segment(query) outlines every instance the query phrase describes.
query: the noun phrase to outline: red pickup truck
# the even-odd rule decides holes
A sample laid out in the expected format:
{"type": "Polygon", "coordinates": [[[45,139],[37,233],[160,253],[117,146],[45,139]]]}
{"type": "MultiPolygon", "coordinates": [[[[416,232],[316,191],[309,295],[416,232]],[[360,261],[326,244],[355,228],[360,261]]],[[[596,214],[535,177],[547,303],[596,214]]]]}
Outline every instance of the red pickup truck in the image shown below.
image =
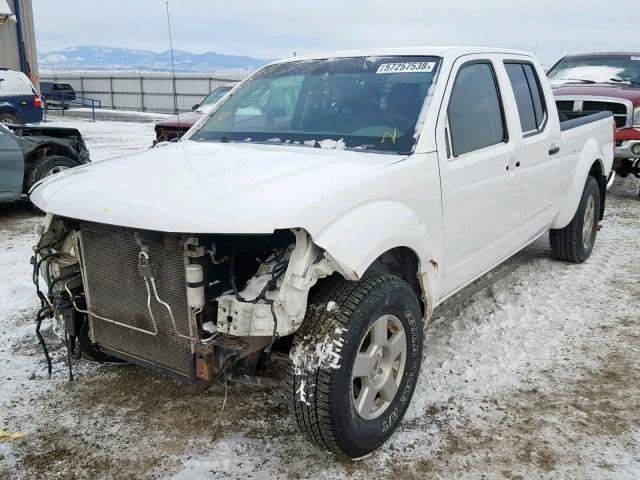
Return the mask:
{"type": "Polygon", "coordinates": [[[181,138],[202,116],[217,104],[233,87],[233,85],[225,85],[215,89],[198,104],[192,106],[192,112],[182,114],[170,117],[157,123],[155,127],[156,138],[154,145],[157,143],[181,138]]]}
{"type": "Polygon", "coordinates": [[[634,175],[640,179],[640,53],[595,53],[566,56],[557,62],[547,73],[553,90],[559,114],[569,119],[601,111],[609,111],[613,113],[617,128],[615,136],[615,158],[613,167],[616,173],[623,177],[634,175]]]}

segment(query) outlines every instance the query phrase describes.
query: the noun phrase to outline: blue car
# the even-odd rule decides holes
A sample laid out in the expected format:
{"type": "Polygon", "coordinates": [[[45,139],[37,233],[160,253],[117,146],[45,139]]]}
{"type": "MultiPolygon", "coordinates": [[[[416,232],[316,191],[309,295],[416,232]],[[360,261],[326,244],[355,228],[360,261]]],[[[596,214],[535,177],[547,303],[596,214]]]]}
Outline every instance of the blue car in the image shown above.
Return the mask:
{"type": "Polygon", "coordinates": [[[28,192],[33,185],[44,178],[58,173],[90,162],[89,153],[78,129],[68,128],[35,126],[13,125],[0,125],[0,202],[11,201],[19,199],[28,192]]]}
{"type": "Polygon", "coordinates": [[[0,123],[5,124],[21,124],[36,123],[41,121],[43,117],[42,103],[40,95],[36,91],[33,85],[26,75],[21,72],[5,69],[0,69],[0,123]]]}

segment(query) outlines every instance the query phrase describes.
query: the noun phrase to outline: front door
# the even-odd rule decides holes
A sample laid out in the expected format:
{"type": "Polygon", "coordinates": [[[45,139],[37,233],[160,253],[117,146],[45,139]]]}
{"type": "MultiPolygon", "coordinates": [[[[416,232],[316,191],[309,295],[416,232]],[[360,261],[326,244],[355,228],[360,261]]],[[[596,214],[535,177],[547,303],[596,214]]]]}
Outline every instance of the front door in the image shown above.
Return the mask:
{"type": "Polygon", "coordinates": [[[12,200],[17,198],[21,195],[23,187],[24,171],[24,161],[22,152],[19,146],[10,133],[5,127],[0,126],[0,201],[12,200]]]}
{"type": "Polygon", "coordinates": [[[437,133],[438,152],[440,168],[443,211],[443,249],[445,261],[442,297],[459,289],[512,253],[517,242],[520,219],[522,186],[515,146],[510,137],[495,64],[487,58],[466,57],[455,65],[447,89],[438,122],[437,133]]]}

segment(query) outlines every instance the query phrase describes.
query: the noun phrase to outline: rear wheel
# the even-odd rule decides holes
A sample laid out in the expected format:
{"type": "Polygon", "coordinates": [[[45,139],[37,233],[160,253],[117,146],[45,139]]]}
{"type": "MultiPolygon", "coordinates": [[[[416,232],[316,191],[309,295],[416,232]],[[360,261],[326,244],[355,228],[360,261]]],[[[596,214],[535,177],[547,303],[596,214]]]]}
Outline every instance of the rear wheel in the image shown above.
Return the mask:
{"type": "Polygon", "coordinates": [[[418,377],[422,357],[423,325],[420,306],[415,294],[407,283],[392,275],[374,273],[366,276],[358,283],[333,278],[318,286],[309,303],[308,313],[302,326],[295,336],[290,356],[289,387],[291,412],[301,432],[322,448],[346,457],[357,458],[369,454],[385,442],[393,433],[409,405],[418,377]]]}
{"type": "Polygon", "coordinates": [[[600,217],[600,190],[595,177],[588,176],[578,208],[571,222],[564,229],[550,230],[550,243],[552,255],[557,260],[575,263],[581,263],[588,259],[593,250],[597,234],[600,217]]]}
{"type": "Polygon", "coordinates": [[[0,124],[18,124],[20,123],[20,119],[14,114],[8,113],[0,113],[0,124]]]}

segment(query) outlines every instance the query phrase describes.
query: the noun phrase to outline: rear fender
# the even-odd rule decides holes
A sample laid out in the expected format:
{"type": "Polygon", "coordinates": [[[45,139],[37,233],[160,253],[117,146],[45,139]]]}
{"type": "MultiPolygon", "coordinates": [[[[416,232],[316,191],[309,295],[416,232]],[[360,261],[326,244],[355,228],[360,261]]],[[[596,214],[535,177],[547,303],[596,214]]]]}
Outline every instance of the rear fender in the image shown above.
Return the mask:
{"type": "Polygon", "coordinates": [[[607,157],[604,153],[601,147],[595,139],[590,139],[585,145],[582,151],[576,168],[568,186],[566,195],[560,204],[559,212],[555,219],[551,225],[551,229],[561,229],[567,226],[571,222],[578,208],[585,184],[587,178],[592,167],[597,163],[601,172],[606,179],[611,169],[612,158],[605,160],[607,157]]]}
{"type": "Polygon", "coordinates": [[[23,116],[20,110],[16,108],[13,104],[6,102],[0,102],[0,113],[9,113],[17,116],[21,124],[22,122],[23,124],[23,116]]]}

